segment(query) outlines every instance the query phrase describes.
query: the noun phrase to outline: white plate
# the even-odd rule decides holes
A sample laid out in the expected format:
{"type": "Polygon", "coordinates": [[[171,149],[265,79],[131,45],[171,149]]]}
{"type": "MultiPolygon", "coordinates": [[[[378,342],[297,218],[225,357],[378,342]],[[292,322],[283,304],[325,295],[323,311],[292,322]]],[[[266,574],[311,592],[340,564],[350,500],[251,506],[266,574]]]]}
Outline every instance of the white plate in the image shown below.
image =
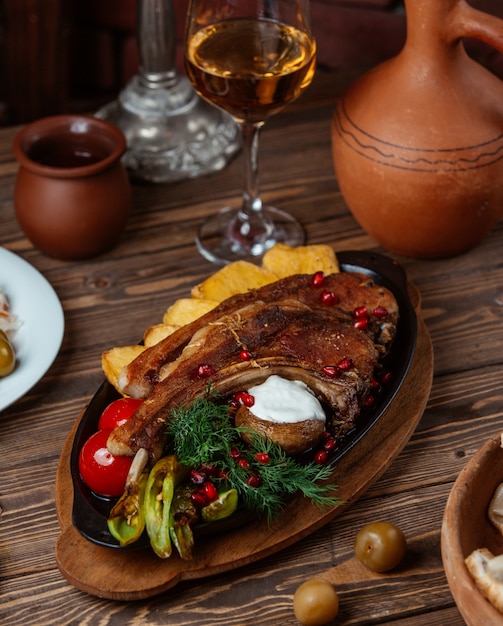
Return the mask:
{"type": "Polygon", "coordinates": [[[0,379],[0,412],[20,398],[34,386],[49,369],[60,349],[64,332],[64,316],[61,304],[52,286],[39,272],[23,259],[0,246],[0,287],[5,293],[9,301],[11,311],[22,324],[11,339],[16,352],[17,366],[13,373],[0,379]]]}

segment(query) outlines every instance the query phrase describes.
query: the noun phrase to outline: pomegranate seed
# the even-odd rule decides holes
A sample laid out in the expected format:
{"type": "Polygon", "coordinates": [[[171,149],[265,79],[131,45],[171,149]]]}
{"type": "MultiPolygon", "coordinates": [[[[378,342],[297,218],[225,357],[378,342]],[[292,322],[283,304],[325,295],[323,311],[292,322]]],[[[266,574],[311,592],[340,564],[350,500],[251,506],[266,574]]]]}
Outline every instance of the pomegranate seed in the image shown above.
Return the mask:
{"type": "Polygon", "coordinates": [[[230,458],[234,460],[240,459],[241,457],[241,452],[238,448],[234,447],[233,447],[230,452],[230,458]]]}
{"type": "Polygon", "coordinates": [[[362,319],[357,319],[354,324],[355,329],[360,330],[364,330],[368,329],[368,327],[369,323],[368,318],[360,318],[362,319]]]}
{"type": "Polygon", "coordinates": [[[255,458],[258,462],[262,464],[266,464],[270,462],[270,456],[266,453],[257,453],[256,455],[255,453],[255,458]]]}
{"type": "Polygon", "coordinates": [[[247,361],[251,360],[252,356],[250,352],[247,350],[244,349],[240,351],[240,359],[243,361],[247,361]]]}
{"type": "Polygon", "coordinates": [[[333,437],[333,436],[329,431],[325,430],[322,435],[322,439],[326,441],[327,440],[333,437]]]}
{"type": "Polygon", "coordinates": [[[391,372],[386,372],[382,375],[381,379],[381,383],[386,385],[387,384],[391,381],[392,377],[392,376],[391,372]]]}
{"type": "Polygon", "coordinates": [[[338,299],[337,295],[332,292],[327,291],[323,290],[320,295],[320,302],[325,306],[332,306],[338,303],[338,299]]]}
{"type": "Polygon", "coordinates": [[[235,395],[235,399],[241,404],[249,408],[253,406],[255,402],[255,400],[253,396],[247,392],[243,391],[244,392],[239,392],[235,395]]]}
{"type": "Polygon", "coordinates": [[[212,502],[218,498],[218,491],[214,484],[210,481],[206,481],[203,485],[203,491],[206,498],[208,502],[212,502]]]}
{"type": "Polygon", "coordinates": [[[239,458],[237,461],[238,466],[243,469],[247,469],[250,465],[249,461],[243,458],[239,458]]]}
{"type": "Polygon", "coordinates": [[[340,369],[336,366],[335,366],[328,365],[323,367],[322,371],[328,376],[332,378],[336,378],[341,374],[340,369]]]}
{"type": "Polygon", "coordinates": [[[368,408],[372,406],[373,405],[375,401],[375,397],[371,394],[368,394],[363,401],[363,406],[368,408]]]}
{"type": "Polygon", "coordinates": [[[257,488],[261,485],[261,479],[259,475],[255,474],[251,474],[247,479],[247,484],[252,487],[257,488]]]}
{"type": "Polygon", "coordinates": [[[197,485],[201,485],[205,482],[207,477],[205,473],[192,469],[190,472],[190,480],[193,484],[197,485]]]}
{"type": "Polygon", "coordinates": [[[205,464],[204,463],[201,467],[201,472],[210,477],[219,477],[220,473],[220,469],[213,465],[205,464]]]}
{"type": "Polygon", "coordinates": [[[328,452],[332,450],[336,447],[337,443],[335,437],[330,437],[332,438],[327,439],[323,445],[324,450],[328,452]]]}
{"type": "Polygon", "coordinates": [[[191,494],[190,498],[192,502],[196,507],[201,508],[205,507],[208,503],[204,495],[198,492],[196,492],[191,494]]]}
{"type": "Polygon", "coordinates": [[[381,319],[387,317],[388,315],[388,311],[385,307],[381,306],[377,306],[372,312],[372,315],[377,318],[381,319]]]}
{"type": "Polygon", "coordinates": [[[377,393],[379,393],[381,390],[381,385],[379,381],[375,378],[373,378],[371,384],[372,389],[377,393]]]}
{"type": "Polygon", "coordinates": [[[233,398],[229,400],[228,404],[230,411],[236,411],[240,406],[240,404],[238,400],[234,398],[233,398]]]}
{"type": "Polygon", "coordinates": [[[204,379],[209,377],[213,375],[216,371],[214,367],[212,365],[208,364],[202,364],[198,366],[197,371],[197,377],[201,379],[204,379]]]}
{"type": "Polygon", "coordinates": [[[323,283],[325,278],[324,273],[323,271],[317,271],[312,275],[311,280],[311,285],[314,286],[319,286],[323,283]]]}
{"type": "Polygon", "coordinates": [[[318,450],[315,455],[314,459],[316,463],[321,465],[325,463],[327,463],[326,462],[328,458],[328,453],[324,450],[318,450]]]}
{"type": "Polygon", "coordinates": [[[340,371],[345,372],[352,370],[354,368],[354,364],[351,358],[349,357],[344,357],[337,365],[340,371]]]}
{"type": "Polygon", "coordinates": [[[354,317],[358,319],[368,317],[368,310],[366,306],[362,305],[363,306],[356,307],[353,312],[354,317]]]}

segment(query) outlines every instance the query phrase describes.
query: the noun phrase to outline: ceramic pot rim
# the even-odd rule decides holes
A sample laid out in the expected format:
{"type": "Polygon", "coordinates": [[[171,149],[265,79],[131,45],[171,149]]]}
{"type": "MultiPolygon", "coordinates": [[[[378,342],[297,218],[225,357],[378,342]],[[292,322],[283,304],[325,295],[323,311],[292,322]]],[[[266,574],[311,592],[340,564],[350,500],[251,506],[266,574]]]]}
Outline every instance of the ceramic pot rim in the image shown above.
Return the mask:
{"type": "Polygon", "coordinates": [[[70,114],[62,114],[42,118],[34,121],[22,128],[14,138],[13,147],[14,155],[19,164],[35,174],[57,178],[80,178],[92,175],[103,171],[120,159],[125,152],[127,146],[125,136],[118,127],[109,122],[90,115],[70,114]],[[30,147],[40,140],[48,137],[55,132],[69,131],[76,134],[86,134],[90,130],[96,132],[101,146],[106,149],[107,155],[99,161],[74,167],[62,167],[42,164],[31,159],[27,154],[30,147]]]}

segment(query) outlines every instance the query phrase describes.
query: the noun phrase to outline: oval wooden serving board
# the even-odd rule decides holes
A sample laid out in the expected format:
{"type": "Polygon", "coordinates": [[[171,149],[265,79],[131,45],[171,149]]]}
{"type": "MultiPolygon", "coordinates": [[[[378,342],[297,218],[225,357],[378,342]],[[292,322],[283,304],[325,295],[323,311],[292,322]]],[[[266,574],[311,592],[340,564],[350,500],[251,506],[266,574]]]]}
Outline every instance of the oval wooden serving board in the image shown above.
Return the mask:
{"type": "MultiPolygon", "coordinates": [[[[57,564],[64,577],[77,588],[96,596],[116,600],[140,600],[163,592],[184,580],[197,579],[231,570],[261,559],[289,546],[310,534],[342,513],[352,504],[382,475],[406,444],[420,420],[430,394],[433,372],[433,353],[430,338],[423,321],[418,317],[418,331],[416,351],[407,377],[390,407],[372,428],[335,466],[331,480],[338,488],[338,495],[343,505],[327,510],[320,509],[300,496],[294,499],[270,525],[265,521],[251,523],[221,535],[216,535],[196,543],[193,561],[183,561],[175,554],[165,561],[157,557],[150,548],[131,550],[112,549],[96,545],[84,538],[72,524],[72,499],[73,489],[70,468],[70,454],[79,419],[70,433],[61,455],[56,478],[56,504],[61,530],[56,547],[57,564]]],[[[419,307],[419,293],[410,286],[411,301],[419,307]]]]}

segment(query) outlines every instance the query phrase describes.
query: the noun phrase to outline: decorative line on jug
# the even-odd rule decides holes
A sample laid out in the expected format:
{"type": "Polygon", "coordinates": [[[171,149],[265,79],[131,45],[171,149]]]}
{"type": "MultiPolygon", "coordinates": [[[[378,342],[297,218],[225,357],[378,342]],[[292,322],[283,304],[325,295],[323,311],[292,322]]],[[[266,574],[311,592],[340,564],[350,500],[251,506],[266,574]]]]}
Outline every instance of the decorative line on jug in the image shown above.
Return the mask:
{"type": "Polygon", "coordinates": [[[398,169],[411,170],[419,172],[457,172],[477,169],[489,166],[503,159],[503,135],[501,134],[491,140],[475,145],[457,148],[433,149],[402,146],[379,139],[356,125],[347,114],[343,102],[337,110],[335,117],[337,133],[347,146],[366,159],[398,169]],[[434,159],[431,155],[443,155],[448,153],[452,154],[452,160],[441,158],[434,159]],[[384,148],[394,148],[395,152],[387,152],[384,148]],[[367,140],[374,141],[377,145],[370,144],[367,140]],[[465,156],[460,156],[461,152],[469,153],[465,156]],[[416,157],[411,159],[411,153],[415,153],[416,157]],[[486,150],[480,152],[481,148],[486,150]]]}

